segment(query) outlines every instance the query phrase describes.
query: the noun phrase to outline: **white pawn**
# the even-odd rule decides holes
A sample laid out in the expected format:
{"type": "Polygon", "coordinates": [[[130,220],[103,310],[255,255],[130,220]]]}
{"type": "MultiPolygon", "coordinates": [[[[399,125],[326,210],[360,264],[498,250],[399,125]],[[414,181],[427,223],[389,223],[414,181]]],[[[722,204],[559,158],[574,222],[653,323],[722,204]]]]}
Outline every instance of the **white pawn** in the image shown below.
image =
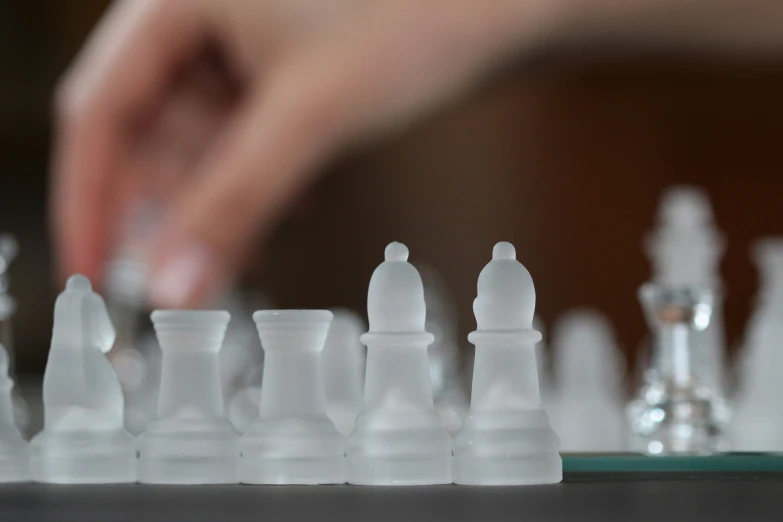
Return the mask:
{"type": "Polygon", "coordinates": [[[559,442],[541,405],[534,344],[541,340],[541,334],[532,328],[535,305],[535,288],[530,274],[516,259],[515,249],[510,243],[502,242],[495,245],[492,260],[482,271],[478,279],[478,295],[473,305],[478,327],[467,339],[476,346],[471,403],[463,428],[454,440],[453,478],[455,483],[469,485],[519,485],[554,483],[562,481],[562,461],[558,451],[559,442]]]}
{"type": "Polygon", "coordinates": [[[242,455],[240,473],[240,482],[252,484],[332,484],[344,482],[344,439],[327,416],[321,369],[321,354],[333,314],[325,310],[274,310],[255,312],[254,317],[265,354],[259,418],[241,440],[242,455]]]}
{"type": "Polygon", "coordinates": [[[434,337],[424,330],[426,311],[422,281],[416,269],[408,261],[408,248],[400,243],[391,243],[386,247],[385,260],[374,272],[369,285],[368,300],[369,331],[360,340],[368,347],[364,407],[349,438],[346,457],[349,483],[367,485],[418,485],[451,483],[451,440],[434,405],[427,350],[434,337]]]}
{"type": "Polygon", "coordinates": [[[553,340],[555,355],[555,373],[558,391],[553,408],[549,412],[553,427],[561,439],[561,452],[619,452],[626,449],[626,424],[621,386],[622,372],[622,360],[609,323],[603,315],[593,310],[577,310],[568,313],[556,323],[553,340]]]}
{"type": "Polygon", "coordinates": [[[333,421],[339,432],[347,436],[353,431],[356,418],[363,407],[365,365],[366,361],[366,351],[359,339],[364,329],[363,321],[355,312],[345,309],[334,309],[334,318],[329,329],[321,359],[321,363],[324,381],[324,390],[329,418],[333,421]]]}
{"type": "Polygon", "coordinates": [[[783,326],[780,319],[783,315],[783,238],[761,240],[754,247],[753,255],[760,273],[760,290],[757,299],[757,307],[749,323],[744,349],[740,356],[738,392],[735,401],[735,412],[730,424],[730,436],[733,451],[770,452],[783,452],[783,416],[779,412],[779,402],[783,392],[783,382],[779,371],[783,368],[783,343],[783,326]]]}
{"type": "Polygon", "coordinates": [[[162,363],[157,418],[138,438],[139,462],[139,482],[154,484],[218,484],[238,482],[239,438],[224,417],[224,404],[221,390],[219,354],[231,314],[224,311],[167,311],[154,311],[151,316],[162,352],[162,363]]]}
{"type": "Polygon", "coordinates": [[[0,344],[0,483],[25,481],[29,480],[28,457],[28,447],[14,421],[13,408],[11,394],[13,386],[13,380],[8,376],[9,364],[8,354],[2,344],[0,344]]]}
{"type": "Polygon", "coordinates": [[[34,437],[30,445],[30,470],[34,481],[56,483],[111,483],[136,482],[136,452],[134,440],[123,428],[124,414],[124,399],[119,381],[105,354],[111,349],[115,339],[115,333],[102,298],[92,291],[89,279],[75,274],[68,281],[65,289],[58,297],[55,305],[53,337],[43,381],[44,430],[34,437]]]}

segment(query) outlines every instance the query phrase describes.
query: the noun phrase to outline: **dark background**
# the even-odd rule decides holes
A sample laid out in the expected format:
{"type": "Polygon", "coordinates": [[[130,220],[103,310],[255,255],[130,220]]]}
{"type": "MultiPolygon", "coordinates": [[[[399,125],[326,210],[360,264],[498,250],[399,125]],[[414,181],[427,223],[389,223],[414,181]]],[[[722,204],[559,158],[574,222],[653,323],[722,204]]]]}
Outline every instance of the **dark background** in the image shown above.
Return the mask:
{"type": "MultiPolygon", "coordinates": [[[[511,241],[536,281],[539,311],[547,326],[571,307],[593,306],[608,315],[630,360],[646,330],[635,293],[650,271],[641,248],[642,235],[652,226],[660,192],[672,183],[696,183],[711,195],[719,225],[729,239],[722,270],[728,290],[725,317],[730,345],[740,342],[758,280],[747,251],[758,237],[783,234],[781,132],[783,128],[783,62],[768,59],[698,53],[621,49],[610,52],[572,48],[542,51],[482,86],[473,96],[408,130],[337,159],[303,204],[287,217],[248,278],[248,283],[268,291],[279,308],[347,305],[363,312],[369,278],[389,240],[403,241],[411,248],[411,262],[430,264],[442,272],[459,309],[461,339],[475,326],[471,306],[477,277],[497,240],[511,241]]],[[[101,0],[0,0],[0,230],[17,235],[22,251],[12,270],[12,292],[20,304],[15,320],[18,372],[42,372],[50,335],[55,285],[47,226],[47,174],[50,134],[50,99],[56,80],[74,55],[107,3],[101,0]]]]}

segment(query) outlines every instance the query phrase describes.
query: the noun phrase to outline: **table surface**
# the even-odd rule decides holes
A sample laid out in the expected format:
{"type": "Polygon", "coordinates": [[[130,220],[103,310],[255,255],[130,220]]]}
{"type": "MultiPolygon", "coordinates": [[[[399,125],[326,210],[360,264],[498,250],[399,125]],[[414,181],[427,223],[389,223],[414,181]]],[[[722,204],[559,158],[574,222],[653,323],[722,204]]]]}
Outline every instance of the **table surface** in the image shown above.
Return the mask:
{"type": "Polygon", "coordinates": [[[666,522],[781,521],[783,517],[783,473],[757,472],[733,473],[567,473],[563,484],[520,487],[475,487],[453,486],[406,487],[310,486],[145,486],[141,485],[65,486],[22,484],[0,486],[0,521],[97,521],[142,520],[146,522],[185,520],[190,522],[213,521],[324,521],[328,520],[373,522],[380,521],[411,522],[520,520],[525,522],[660,521],[666,522]]]}

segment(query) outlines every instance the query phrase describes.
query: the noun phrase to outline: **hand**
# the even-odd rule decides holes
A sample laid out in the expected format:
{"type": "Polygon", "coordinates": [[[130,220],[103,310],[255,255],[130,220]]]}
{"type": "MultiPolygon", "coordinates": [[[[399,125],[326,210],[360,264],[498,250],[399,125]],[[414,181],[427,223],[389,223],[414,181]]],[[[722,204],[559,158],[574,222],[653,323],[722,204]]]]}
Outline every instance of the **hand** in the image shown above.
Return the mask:
{"type": "Polygon", "coordinates": [[[278,217],[331,154],[367,135],[405,123],[464,90],[488,68],[523,45],[540,39],[557,19],[555,1],[517,0],[258,0],[121,0],[113,6],[64,80],[58,94],[52,213],[62,277],[81,272],[99,283],[120,226],[135,202],[153,200],[163,212],[161,224],[150,249],[150,298],[159,307],[195,306],[222,289],[246,260],[252,238],[268,234],[278,217]]]}

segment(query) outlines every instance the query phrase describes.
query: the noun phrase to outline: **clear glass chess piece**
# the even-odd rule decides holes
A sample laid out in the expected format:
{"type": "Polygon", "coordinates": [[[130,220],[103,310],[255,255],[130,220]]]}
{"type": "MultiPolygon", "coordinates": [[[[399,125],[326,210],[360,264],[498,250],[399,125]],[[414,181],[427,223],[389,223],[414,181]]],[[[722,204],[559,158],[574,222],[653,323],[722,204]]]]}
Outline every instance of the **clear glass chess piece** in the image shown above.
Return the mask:
{"type": "Polygon", "coordinates": [[[138,437],[139,463],[139,482],[159,484],[217,484],[238,482],[239,438],[224,415],[224,404],[221,391],[219,354],[230,317],[226,311],[213,311],[159,310],[152,313],[152,319],[162,351],[161,383],[158,406],[158,418],[138,437]]]}
{"type": "Polygon", "coordinates": [[[626,410],[632,434],[632,450],[652,455],[679,454],[706,454],[724,449],[721,424],[716,411],[716,396],[712,388],[700,380],[693,363],[693,349],[694,333],[703,331],[709,326],[713,303],[713,293],[705,287],[672,287],[649,283],[640,288],[640,297],[653,337],[651,358],[655,371],[647,373],[646,379],[635,398],[629,402],[626,410]]]}
{"type": "Polygon", "coordinates": [[[702,386],[710,387],[714,397],[715,416],[723,425],[730,419],[730,411],[725,400],[725,334],[723,324],[723,298],[725,291],[719,272],[719,266],[726,247],[725,237],[716,227],[708,195],[701,188],[690,186],[674,186],[665,191],[661,199],[657,226],[645,239],[645,249],[653,267],[652,282],[669,287],[702,287],[710,289],[712,296],[712,312],[710,324],[705,330],[691,332],[691,369],[698,376],[702,386]]]}
{"type": "Polygon", "coordinates": [[[68,281],[65,289],[58,297],[55,304],[53,335],[43,382],[44,428],[30,443],[30,471],[34,481],[56,483],[107,483],[136,482],[136,452],[134,438],[124,430],[124,400],[120,384],[106,355],[115,341],[115,332],[102,298],[92,291],[89,279],[75,274],[68,281]]]}

